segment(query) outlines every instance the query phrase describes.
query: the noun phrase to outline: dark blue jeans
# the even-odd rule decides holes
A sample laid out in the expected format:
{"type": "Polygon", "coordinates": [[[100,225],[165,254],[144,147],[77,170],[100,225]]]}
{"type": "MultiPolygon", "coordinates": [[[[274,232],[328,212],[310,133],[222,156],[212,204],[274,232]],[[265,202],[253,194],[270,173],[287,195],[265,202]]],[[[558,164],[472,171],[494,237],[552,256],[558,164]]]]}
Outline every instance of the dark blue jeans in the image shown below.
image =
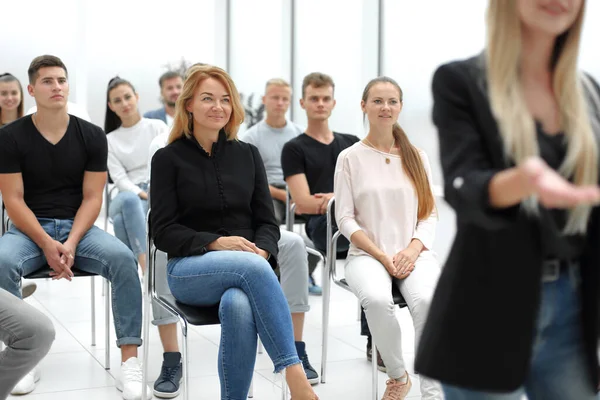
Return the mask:
{"type": "Polygon", "coordinates": [[[534,341],[533,354],[528,376],[524,386],[511,393],[492,393],[475,391],[443,384],[446,400],[520,400],[526,393],[528,400],[595,400],[599,398],[586,365],[583,343],[583,336],[581,319],[580,282],[578,267],[573,266],[567,270],[563,269],[557,280],[543,283],[542,301],[534,341]]]}
{"type": "MultiPolygon", "coordinates": [[[[305,225],[305,230],[307,235],[311,240],[315,246],[316,249],[324,253],[326,252],[327,234],[327,215],[317,215],[315,216],[307,216],[308,220],[305,225]]],[[[345,258],[350,245],[348,240],[342,235],[337,239],[337,250],[338,258],[345,258]]],[[[335,233],[338,229],[334,218],[334,223],[332,232],[335,233]]]]}

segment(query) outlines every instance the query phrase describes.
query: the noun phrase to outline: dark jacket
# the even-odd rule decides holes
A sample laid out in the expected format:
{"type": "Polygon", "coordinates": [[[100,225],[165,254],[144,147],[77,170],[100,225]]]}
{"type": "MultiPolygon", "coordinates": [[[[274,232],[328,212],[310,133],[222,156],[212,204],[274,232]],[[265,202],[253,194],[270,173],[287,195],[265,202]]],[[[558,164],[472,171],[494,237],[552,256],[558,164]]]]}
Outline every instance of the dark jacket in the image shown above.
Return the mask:
{"type": "Polygon", "coordinates": [[[206,254],[206,246],[221,236],[242,236],[271,254],[269,261],[274,268],[277,263],[278,243],[280,232],[275,217],[264,166],[258,150],[252,145],[237,140],[227,141],[225,132],[221,131],[217,142],[213,144],[212,155],[208,155],[195,139],[183,137],[157,152],[152,159],[150,192],[152,236],[158,249],[167,253],[169,257],[182,257],[206,254]]]}
{"type": "MultiPolygon", "coordinates": [[[[490,107],[486,91],[484,62],[482,56],[463,61],[450,63],[439,68],[433,77],[433,120],[438,129],[441,156],[445,185],[445,199],[456,212],[457,230],[454,242],[436,289],[418,351],[415,367],[420,373],[448,384],[486,391],[513,391],[524,383],[531,361],[536,319],[541,300],[542,249],[539,221],[523,212],[520,206],[496,210],[489,205],[488,186],[493,175],[511,166],[505,160],[501,137],[490,107]]],[[[591,216],[580,263],[582,282],[582,309],[586,362],[592,382],[598,383],[598,367],[597,348],[599,313],[600,228],[599,211],[596,207],[591,216]]]]}
{"type": "Polygon", "coordinates": [[[145,118],[162,120],[163,122],[167,123],[166,118],[166,109],[164,107],[146,112],[143,116],[145,118]]]}

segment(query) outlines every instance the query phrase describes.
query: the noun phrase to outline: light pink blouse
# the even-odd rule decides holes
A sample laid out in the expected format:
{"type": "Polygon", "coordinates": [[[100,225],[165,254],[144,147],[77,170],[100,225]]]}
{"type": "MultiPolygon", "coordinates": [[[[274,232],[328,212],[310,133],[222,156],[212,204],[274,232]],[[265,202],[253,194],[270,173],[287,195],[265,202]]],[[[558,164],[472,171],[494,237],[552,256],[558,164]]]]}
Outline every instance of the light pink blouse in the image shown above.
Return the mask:
{"type": "MultiPolygon", "coordinates": [[[[339,155],[336,166],[334,185],[336,221],[341,232],[348,240],[357,230],[363,230],[376,246],[391,257],[407,247],[413,238],[419,239],[427,249],[432,249],[437,221],[437,214],[435,210],[426,220],[417,221],[418,200],[413,186],[403,170],[401,156],[392,155],[376,150],[361,141],[346,149],[339,155]],[[386,158],[391,159],[389,164],[385,163],[386,158]]],[[[419,151],[432,188],[431,169],[427,155],[423,151],[419,151]]],[[[351,243],[348,255],[367,255],[351,243]]]]}

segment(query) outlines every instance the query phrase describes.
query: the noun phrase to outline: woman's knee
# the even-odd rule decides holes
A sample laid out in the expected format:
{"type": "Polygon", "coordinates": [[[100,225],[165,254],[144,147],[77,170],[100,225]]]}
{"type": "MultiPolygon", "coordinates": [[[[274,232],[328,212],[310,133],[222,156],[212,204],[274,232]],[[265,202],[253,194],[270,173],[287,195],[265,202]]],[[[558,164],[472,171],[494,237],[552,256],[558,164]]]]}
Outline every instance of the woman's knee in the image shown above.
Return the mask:
{"type": "Polygon", "coordinates": [[[253,311],[248,297],[244,291],[238,288],[230,288],[222,294],[219,309],[219,314],[222,323],[227,323],[229,321],[236,326],[236,329],[244,327],[245,329],[249,325],[254,326],[254,320],[253,311]]]}
{"type": "Polygon", "coordinates": [[[126,214],[131,212],[137,208],[141,209],[141,198],[137,195],[132,192],[124,191],[126,192],[120,192],[117,196],[111,203],[109,214],[112,216],[118,213],[124,213],[126,214]]]}
{"type": "Polygon", "coordinates": [[[390,315],[395,316],[395,307],[392,296],[378,293],[376,295],[375,293],[366,295],[361,298],[361,304],[367,314],[372,314],[374,313],[382,315],[390,315]]]}

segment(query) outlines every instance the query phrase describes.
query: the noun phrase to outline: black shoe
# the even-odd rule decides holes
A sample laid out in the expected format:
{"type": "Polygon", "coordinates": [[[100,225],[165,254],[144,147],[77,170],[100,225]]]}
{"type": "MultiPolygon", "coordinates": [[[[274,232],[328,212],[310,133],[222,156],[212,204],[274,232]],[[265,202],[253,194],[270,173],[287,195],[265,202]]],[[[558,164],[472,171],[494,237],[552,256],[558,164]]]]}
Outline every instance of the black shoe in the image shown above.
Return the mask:
{"type": "MultiPolygon", "coordinates": [[[[386,373],[387,369],[382,359],[379,351],[377,351],[377,367],[379,371],[386,373]]],[[[367,360],[372,363],[372,346],[371,339],[369,336],[368,338],[366,350],[367,360]]]]}
{"type": "Polygon", "coordinates": [[[305,342],[295,342],[296,347],[298,355],[302,363],[303,368],[307,377],[308,382],[312,385],[319,384],[319,376],[315,369],[312,366],[309,361],[307,354],[305,350],[305,342]]]}
{"type": "Polygon", "coordinates": [[[165,398],[169,399],[178,396],[180,392],[180,384],[182,380],[182,374],[181,353],[177,352],[166,352],[163,356],[163,362],[160,375],[155,382],[153,391],[155,396],[159,398],[165,398]]]}

